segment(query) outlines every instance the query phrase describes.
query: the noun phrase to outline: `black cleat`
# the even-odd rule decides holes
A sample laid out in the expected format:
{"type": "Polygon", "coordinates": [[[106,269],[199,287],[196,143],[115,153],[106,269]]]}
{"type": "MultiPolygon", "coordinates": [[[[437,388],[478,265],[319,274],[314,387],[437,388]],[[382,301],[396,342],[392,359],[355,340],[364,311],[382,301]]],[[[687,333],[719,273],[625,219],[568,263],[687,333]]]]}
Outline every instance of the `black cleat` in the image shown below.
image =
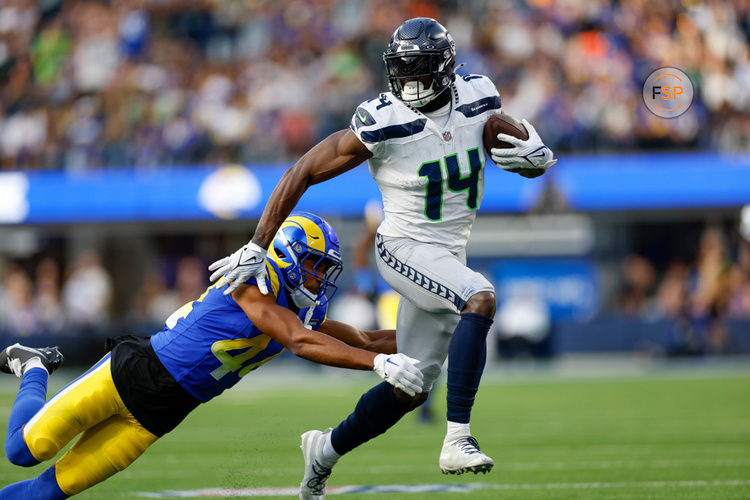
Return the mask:
{"type": "Polygon", "coordinates": [[[6,373],[11,373],[21,377],[28,362],[37,357],[50,374],[62,365],[64,357],[57,346],[50,347],[32,348],[16,343],[0,351],[0,371],[6,373]]]}

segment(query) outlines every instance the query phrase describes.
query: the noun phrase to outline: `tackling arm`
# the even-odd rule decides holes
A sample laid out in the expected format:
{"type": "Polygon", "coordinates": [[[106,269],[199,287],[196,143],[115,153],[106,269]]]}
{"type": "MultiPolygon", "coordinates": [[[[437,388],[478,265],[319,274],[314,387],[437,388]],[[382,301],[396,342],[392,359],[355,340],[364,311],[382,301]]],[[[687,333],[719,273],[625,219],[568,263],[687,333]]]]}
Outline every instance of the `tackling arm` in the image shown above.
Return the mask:
{"type": "Polygon", "coordinates": [[[418,361],[402,354],[377,354],[351,346],[337,339],[316,331],[306,329],[296,315],[289,310],[276,304],[273,296],[264,295],[258,287],[242,284],[232,295],[233,299],[241,307],[253,324],[267,335],[286,347],[297,356],[323,364],[340,367],[365,370],[372,369],[383,379],[411,396],[421,391],[424,376],[416,366],[418,361]]]}
{"type": "Polygon", "coordinates": [[[275,303],[275,297],[271,295],[265,295],[255,286],[241,285],[232,295],[233,299],[243,310],[256,327],[273,339],[284,346],[297,356],[316,362],[333,366],[363,370],[373,370],[375,354],[361,349],[354,348],[336,339],[305,328],[301,321],[293,312],[275,303]]]}
{"type": "Polygon", "coordinates": [[[327,320],[319,327],[319,331],[338,339],[352,346],[378,353],[392,354],[397,352],[396,339],[396,330],[361,331],[350,325],[335,321],[327,320]]]}
{"type": "Polygon", "coordinates": [[[217,281],[218,288],[231,283],[224,292],[225,295],[234,292],[240,284],[252,277],[256,277],[258,285],[264,294],[268,292],[264,280],[266,251],[283,221],[289,214],[309,185],[322,182],[338,175],[360,164],[371,157],[371,153],[352,131],[348,129],[334,133],[311,149],[284,174],[271,195],[266,205],[252,240],[234,253],[211,264],[208,269],[214,273],[210,276],[210,281],[217,281]]]}

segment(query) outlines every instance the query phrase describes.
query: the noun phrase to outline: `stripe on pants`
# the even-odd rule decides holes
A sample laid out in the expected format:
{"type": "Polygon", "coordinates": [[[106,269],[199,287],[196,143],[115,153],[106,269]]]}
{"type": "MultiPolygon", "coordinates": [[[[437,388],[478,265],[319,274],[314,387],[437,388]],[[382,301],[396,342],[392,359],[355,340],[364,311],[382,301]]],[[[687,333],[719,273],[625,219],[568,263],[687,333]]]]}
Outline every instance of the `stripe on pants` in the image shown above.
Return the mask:
{"type": "Polygon", "coordinates": [[[23,427],[23,436],[26,437],[28,433],[34,425],[47,409],[62,397],[76,387],[85,380],[101,369],[110,369],[110,362],[111,353],[107,353],[101,360],[87,371],[61,390],[42,407],[23,427]]]}
{"type": "Polygon", "coordinates": [[[445,285],[434,280],[410,266],[402,262],[386,249],[381,235],[377,233],[376,240],[376,247],[379,256],[387,265],[400,274],[432,294],[445,299],[454,304],[458,312],[464,309],[466,302],[455,292],[445,285]]]}

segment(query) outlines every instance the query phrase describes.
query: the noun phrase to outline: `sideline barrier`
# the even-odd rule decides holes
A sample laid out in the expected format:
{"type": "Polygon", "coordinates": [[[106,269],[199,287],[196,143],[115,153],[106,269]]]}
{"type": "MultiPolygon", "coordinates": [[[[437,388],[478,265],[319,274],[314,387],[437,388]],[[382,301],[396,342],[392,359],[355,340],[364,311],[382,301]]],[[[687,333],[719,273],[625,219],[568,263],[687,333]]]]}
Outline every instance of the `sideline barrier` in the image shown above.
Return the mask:
{"type": "MultiPolygon", "coordinates": [[[[128,169],[95,170],[79,173],[56,171],[0,172],[0,224],[24,224],[258,218],[268,197],[288,165],[257,164],[246,166],[237,165],[180,167],[164,167],[156,170],[128,169]]],[[[485,187],[481,213],[516,213],[529,211],[551,192],[564,205],[577,211],[643,209],[668,209],[694,207],[738,207],[750,202],[750,154],[696,153],[661,153],[618,155],[562,156],[559,163],[545,176],[532,180],[504,172],[487,162],[485,187]]],[[[381,195],[366,166],[362,165],[338,177],[311,187],[300,200],[299,207],[326,215],[361,217],[366,202],[381,195]]]]}

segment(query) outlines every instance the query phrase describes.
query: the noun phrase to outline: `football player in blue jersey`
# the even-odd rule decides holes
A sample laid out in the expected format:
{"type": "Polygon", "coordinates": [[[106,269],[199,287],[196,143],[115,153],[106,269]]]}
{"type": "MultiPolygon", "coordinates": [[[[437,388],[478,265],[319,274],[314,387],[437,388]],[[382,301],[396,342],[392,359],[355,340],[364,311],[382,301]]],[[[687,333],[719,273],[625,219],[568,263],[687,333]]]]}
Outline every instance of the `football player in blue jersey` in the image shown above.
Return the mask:
{"type": "Polygon", "coordinates": [[[9,418],[5,447],[8,460],[19,466],[32,466],[52,458],[79,433],[81,438],[53,465],[36,478],[6,486],[0,492],[0,500],[53,500],[73,496],[126,468],[158,438],[176,427],[193,409],[236,384],[241,377],[287,350],[308,360],[339,367],[376,371],[383,379],[411,397],[421,388],[422,376],[413,359],[397,353],[394,330],[366,332],[326,319],[326,310],[342,267],[338,238],[331,225],[311,213],[296,213],[287,218],[270,244],[264,275],[246,280],[229,296],[212,286],[199,298],[181,307],[167,319],[164,329],[151,337],[121,337],[110,342],[111,351],[94,366],[46,402],[47,378],[64,360],[57,347],[29,348],[16,343],[0,352],[0,371],[14,374],[23,379],[9,418]],[[261,294],[260,286],[269,288],[271,294],[261,294]]]}
{"type": "MultiPolygon", "coordinates": [[[[501,98],[491,78],[476,74],[456,75],[456,45],[447,30],[433,18],[413,18],[402,23],[393,34],[383,55],[390,90],[360,104],[353,114],[349,128],[333,133],[302,156],[282,177],[269,200],[251,241],[232,255],[214,263],[209,269],[216,271],[211,280],[224,276],[220,285],[263,272],[266,246],[307,188],[367,162],[383,198],[385,217],[378,229],[375,244],[378,270],[391,287],[401,295],[397,320],[398,351],[417,359],[425,380],[421,392],[404,404],[402,395],[383,383],[362,396],[353,413],[328,434],[313,430],[303,436],[302,448],[307,463],[300,497],[319,499],[325,496],[325,482],[338,457],[382,433],[425,400],[447,356],[447,428],[438,463],[442,473],[488,472],[495,462],[480,449],[470,430],[470,416],[486,360],[486,338],[495,314],[496,298],[493,285],[482,275],[466,266],[466,246],[483,192],[485,159],[483,128],[490,116],[501,111],[501,98]]],[[[488,154],[501,169],[527,177],[538,177],[557,161],[528,121],[521,121],[529,134],[525,141],[502,133],[496,137],[512,147],[491,149],[488,154]]]]}

